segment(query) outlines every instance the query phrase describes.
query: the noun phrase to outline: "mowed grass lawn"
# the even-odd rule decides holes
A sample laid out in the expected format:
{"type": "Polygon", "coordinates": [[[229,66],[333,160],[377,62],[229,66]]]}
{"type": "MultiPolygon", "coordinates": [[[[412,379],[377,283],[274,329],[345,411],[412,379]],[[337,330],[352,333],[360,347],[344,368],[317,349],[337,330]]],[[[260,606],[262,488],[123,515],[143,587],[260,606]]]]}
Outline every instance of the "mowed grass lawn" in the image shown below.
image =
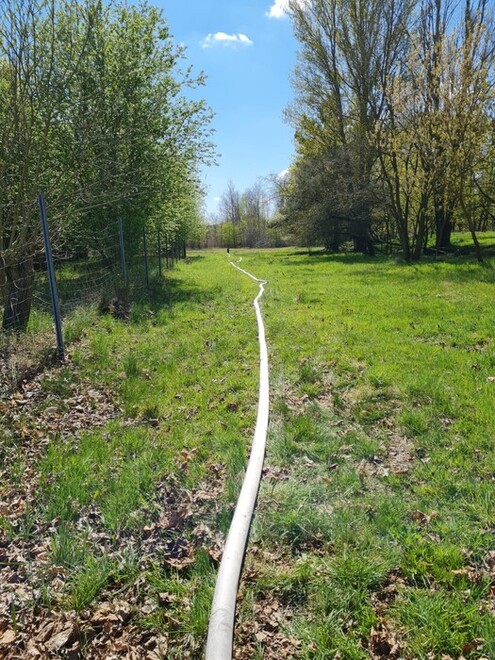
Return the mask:
{"type": "MultiPolygon", "coordinates": [[[[460,257],[409,265],[387,258],[366,258],[348,254],[330,256],[286,249],[234,252],[244,268],[269,281],[262,303],[270,355],[272,409],[266,466],[240,591],[236,644],[238,658],[495,657],[495,456],[493,437],[495,382],[493,268],[460,257]]],[[[113,653],[118,639],[126,638],[129,648],[148,648],[167,657],[202,657],[219,550],[235,503],[256,417],[258,347],[252,302],[258,286],[229,265],[224,252],[195,253],[154,287],[149,296],[133,306],[128,321],[94,315],[82,338],[71,345],[69,364],[43,374],[31,411],[3,409],[1,493],[3,548],[16,548],[17,563],[30,569],[14,570],[10,555],[5,563],[9,600],[0,610],[2,635],[11,630],[9,646],[22,653],[46,620],[75,619],[77,629],[56,652],[62,655],[71,644],[84,658],[113,653]],[[73,435],[39,421],[71,414],[73,394],[93,389],[111,398],[113,418],[73,435]]]]}

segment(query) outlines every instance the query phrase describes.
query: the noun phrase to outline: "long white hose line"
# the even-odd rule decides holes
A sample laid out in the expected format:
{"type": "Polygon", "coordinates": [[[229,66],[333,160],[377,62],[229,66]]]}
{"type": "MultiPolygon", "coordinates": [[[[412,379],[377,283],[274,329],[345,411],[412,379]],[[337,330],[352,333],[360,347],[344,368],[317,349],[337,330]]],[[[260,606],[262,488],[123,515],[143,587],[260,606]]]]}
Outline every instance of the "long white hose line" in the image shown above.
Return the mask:
{"type": "Polygon", "coordinates": [[[217,578],[210,617],[206,650],[206,660],[231,660],[232,656],[233,636],[237,591],[246,544],[260,482],[265,452],[269,413],[269,382],[268,355],[265,337],[265,331],[259,304],[267,281],[261,280],[230,262],[233,267],[259,283],[259,292],[253,303],[255,308],[259,335],[260,357],[259,396],[256,426],[249,460],[242,488],[227,537],[217,578]]]}

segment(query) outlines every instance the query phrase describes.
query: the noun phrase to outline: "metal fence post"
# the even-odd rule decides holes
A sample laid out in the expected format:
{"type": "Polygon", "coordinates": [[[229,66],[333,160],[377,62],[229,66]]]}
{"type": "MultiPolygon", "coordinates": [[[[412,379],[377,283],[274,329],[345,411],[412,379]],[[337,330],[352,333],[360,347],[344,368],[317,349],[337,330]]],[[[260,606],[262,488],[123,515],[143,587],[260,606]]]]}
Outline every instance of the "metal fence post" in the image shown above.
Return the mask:
{"type": "Polygon", "coordinates": [[[157,237],[158,257],[158,266],[159,276],[161,279],[162,273],[161,250],[161,241],[160,230],[158,229],[157,233],[157,237]]]}
{"type": "Polygon", "coordinates": [[[125,256],[124,237],[124,233],[122,220],[120,218],[118,221],[119,239],[120,253],[121,269],[125,284],[128,282],[127,277],[127,272],[125,256]]]}
{"type": "Polygon", "coordinates": [[[149,278],[148,257],[147,249],[146,234],[146,229],[143,225],[143,246],[144,256],[145,274],[145,278],[146,286],[149,287],[149,278]]]}
{"type": "Polygon", "coordinates": [[[49,281],[52,308],[54,319],[57,344],[57,354],[60,360],[63,360],[65,356],[58,296],[52,255],[47,222],[45,200],[43,194],[38,194],[38,203],[43,236],[49,281]]]}

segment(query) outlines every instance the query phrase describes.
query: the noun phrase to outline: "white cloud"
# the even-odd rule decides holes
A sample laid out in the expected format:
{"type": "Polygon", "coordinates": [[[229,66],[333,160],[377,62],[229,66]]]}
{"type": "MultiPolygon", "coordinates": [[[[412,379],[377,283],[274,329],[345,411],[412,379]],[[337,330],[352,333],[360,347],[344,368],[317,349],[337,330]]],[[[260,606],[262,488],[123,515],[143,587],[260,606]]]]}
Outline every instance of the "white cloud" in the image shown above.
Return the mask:
{"type": "Polygon", "coordinates": [[[285,14],[288,7],[288,0],[275,0],[275,1],[266,14],[271,18],[282,18],[285,14]]]}
{"type": "Polygon", "coordinates": [[[201,44],[203,48],[208,48],[215,45],[232,46],[240,45],[247,46],[253,45],[253,41],[246,35],[241,33],[228,34],[224,32],[209,33],[202,41],[201,44]]]}
{"type": "MultiPolygon", "coordinates": [[[[288,13],[289,5],[289,0],[275,0],[270,8],[266,13],[267,17],[279,19],[284,17],[288,13]]],[[[302,7],[307,4],[308,0],[297,0],[297,4],[302,7]]]]}
{"type": "Polygon", "coordinates": [[[281,181],[287,178],[289,174],[289,169],[285,169],[276,175],[276,179],[279,181],[281,181]]]}

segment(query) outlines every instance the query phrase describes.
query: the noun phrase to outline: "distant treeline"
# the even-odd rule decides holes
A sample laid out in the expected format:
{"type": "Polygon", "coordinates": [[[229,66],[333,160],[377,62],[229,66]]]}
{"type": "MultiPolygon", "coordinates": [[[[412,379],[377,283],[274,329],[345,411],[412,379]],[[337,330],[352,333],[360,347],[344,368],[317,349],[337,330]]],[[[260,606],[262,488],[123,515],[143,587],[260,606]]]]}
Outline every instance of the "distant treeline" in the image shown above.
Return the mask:
{"type": "Polygon", "coordinates": [[[272,182],[259,179],[255,184],[242,193],[237,190],[233,182],[229,182],[220,200],[219,213],[206,221],[201,239],[191,243],[196,247],[278,247],[286,245],[285,237],[287,232],[281,217],[277,212],[276,191],[272,182]]]}

